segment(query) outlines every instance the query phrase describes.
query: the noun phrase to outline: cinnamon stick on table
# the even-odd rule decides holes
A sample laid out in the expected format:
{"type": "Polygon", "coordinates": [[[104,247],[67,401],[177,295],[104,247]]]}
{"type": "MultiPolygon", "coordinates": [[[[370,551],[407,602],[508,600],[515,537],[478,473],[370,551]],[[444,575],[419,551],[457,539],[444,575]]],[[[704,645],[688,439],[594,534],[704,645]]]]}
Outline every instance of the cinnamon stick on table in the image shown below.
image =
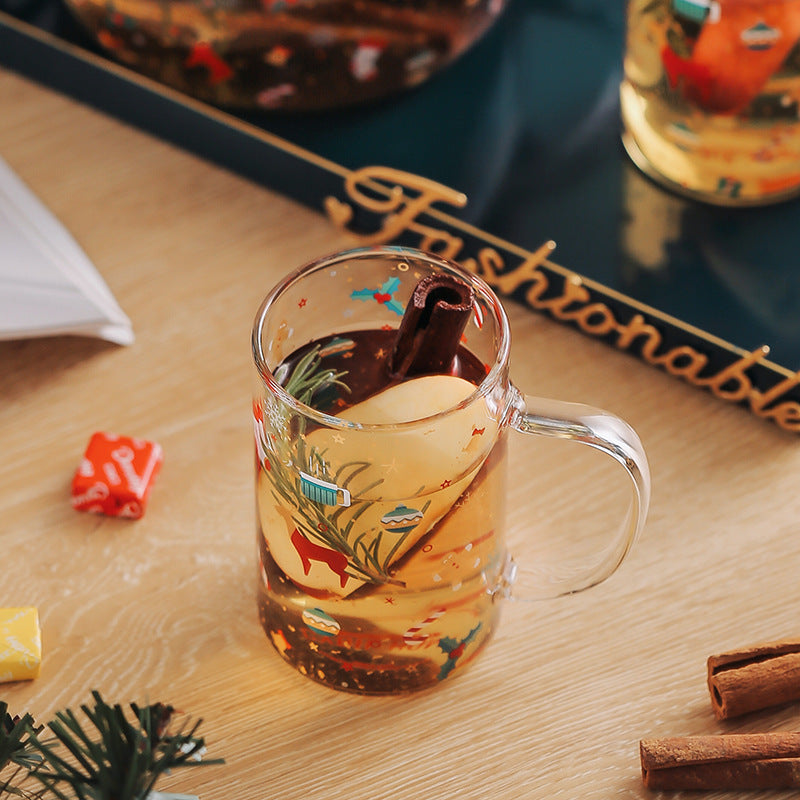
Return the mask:
{"type": "Polygon", "coordinates": [[[661,790],[783,789],[800,787],[800,733],[790,732],[736,734],[656,739],[645,739],[639,742],[643,781],[647,788],[661,790]]]}
{"type": "Polygon", "coordinates": [[[713,710],[718,719],[726,719],[765,708],[800,700],[800,640],[787,640],[780,642],[768,643],[744,649],[711,656],[707,661],[708,683],[713,710]]]}

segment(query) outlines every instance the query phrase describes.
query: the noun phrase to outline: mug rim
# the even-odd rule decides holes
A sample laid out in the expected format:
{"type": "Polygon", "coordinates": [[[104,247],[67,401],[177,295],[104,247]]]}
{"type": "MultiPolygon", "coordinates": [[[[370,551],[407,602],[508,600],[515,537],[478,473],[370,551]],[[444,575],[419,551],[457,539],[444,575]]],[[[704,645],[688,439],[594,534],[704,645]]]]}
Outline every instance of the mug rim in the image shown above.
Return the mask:
{"type": "Polygon", "coordinates": [[[489,396],[501,380],[509,360],[510,344],[510,328],[507,315],[498,297],[482,278],[453,261],[431,252],[403,246],[381,246],[360,247],[337,251],[308,262],[284,276],[267,294],[260,304],[252,327],[251,344],[253,360],[260,379],[270,392],[296,412],[330,428],[370,431],[389,430],[396,431],[440,419],[468,407],[480,398],[489,396]],[[377,257],[384,255],[394,255],[411,259],[417,259],[452,273],[469,283],[482,298],[496,321],[499,334],[494,360],[484,378],[468,396],[456,404],[430,415],[389,423],[367,423],[344,419],[318,410],[300,401],[284,389],[268,366],[262,343],[262,334],[267,317],[274,303],[292,286],[307,276],[338,263],[377,257]]]}

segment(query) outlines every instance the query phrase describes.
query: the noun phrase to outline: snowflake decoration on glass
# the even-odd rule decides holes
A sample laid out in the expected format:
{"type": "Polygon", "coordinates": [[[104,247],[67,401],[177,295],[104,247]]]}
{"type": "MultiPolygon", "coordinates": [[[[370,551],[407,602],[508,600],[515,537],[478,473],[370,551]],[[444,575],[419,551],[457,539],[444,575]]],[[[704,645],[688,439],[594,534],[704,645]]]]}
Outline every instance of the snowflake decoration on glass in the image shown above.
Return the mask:
{"type": "Polygon", "coordinates": [[[278,399],[268,395],[265,399],[264,406],[266,427],[274,434],[281,436],[285,434],[287,423],[287,414],[281,403],[278,399]]]}

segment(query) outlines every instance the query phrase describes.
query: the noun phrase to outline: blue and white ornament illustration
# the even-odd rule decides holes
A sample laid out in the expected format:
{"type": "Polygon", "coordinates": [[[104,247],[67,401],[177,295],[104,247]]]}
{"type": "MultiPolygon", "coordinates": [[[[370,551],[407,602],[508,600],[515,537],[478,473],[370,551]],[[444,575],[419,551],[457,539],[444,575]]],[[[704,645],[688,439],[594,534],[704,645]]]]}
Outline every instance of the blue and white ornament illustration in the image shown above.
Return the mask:
{"type": "Polygon", "coordinates": [[[385,530],[390,533],[401,534],[406,534],[415,529],[423,517],[423,513],[419,510],[400,504],[391,511],[386,513],[381,519],[381,523],[385,530]]]}

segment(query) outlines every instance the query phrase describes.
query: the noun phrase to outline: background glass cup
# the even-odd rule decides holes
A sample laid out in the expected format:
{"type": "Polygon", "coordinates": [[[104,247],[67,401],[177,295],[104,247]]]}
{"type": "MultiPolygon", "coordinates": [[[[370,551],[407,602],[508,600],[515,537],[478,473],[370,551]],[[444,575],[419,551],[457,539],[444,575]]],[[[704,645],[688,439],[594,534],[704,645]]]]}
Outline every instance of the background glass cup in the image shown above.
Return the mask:
{"type": "Polygon", "coordinates": [[[403,248],[387,247],[348,251],[320,259],[289,275],[270,292],[257,313],[252,338],[256,377],[253,407],[257,458],[256,482],[260,579],[257,597],[261,622],[276,650],[304,675],[334,688],[368,694],[397,693],[432,686],[470,662],[486,644],[497,624],[500,600],[507,595],[516,568],[507,551],[505,529],[507,435],[513,430],[583,443],[610,456],[629,478],[632,500],[623,526],[587,564],[559,575],[544,591],[547,597],[577,591],[599,583],[619,566],[645,521],[650,489],[647,460],[636,433],[615,415],[585,406],[524,397],[509,381],[510,326],[499,300],[482,280],[437,256],[403,248]],[[473,288],[474,302],[452,374],[412,377],[370,397],[396,337],[406,304],[421,277],[450,274],[473,288]]]}
{"type": "Polygon", "coordinates": [[[629,0],[627,8],[627,35],[621,98],[624,144],[633,161],[649,176],[674,190],[714,204],[741,205],[769,203],[800,194],[800,3],[796,0],[629,0]]]}

